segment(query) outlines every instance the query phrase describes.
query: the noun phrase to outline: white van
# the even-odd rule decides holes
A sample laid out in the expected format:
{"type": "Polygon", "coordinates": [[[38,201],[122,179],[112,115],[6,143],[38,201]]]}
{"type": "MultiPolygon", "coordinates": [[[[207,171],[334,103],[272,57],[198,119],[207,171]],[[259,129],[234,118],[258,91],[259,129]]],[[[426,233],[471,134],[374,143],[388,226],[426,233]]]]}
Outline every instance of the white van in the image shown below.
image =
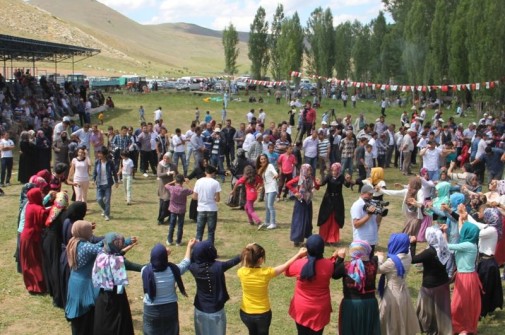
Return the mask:
{"type": "Polygon", "coordinates": [[[197,91],[201,89],[201,83],[205,82],[205,79],[200,77],[193,77],[188,76],[184,77],[178,78],[175,85],[177,90],[197,91]]]}

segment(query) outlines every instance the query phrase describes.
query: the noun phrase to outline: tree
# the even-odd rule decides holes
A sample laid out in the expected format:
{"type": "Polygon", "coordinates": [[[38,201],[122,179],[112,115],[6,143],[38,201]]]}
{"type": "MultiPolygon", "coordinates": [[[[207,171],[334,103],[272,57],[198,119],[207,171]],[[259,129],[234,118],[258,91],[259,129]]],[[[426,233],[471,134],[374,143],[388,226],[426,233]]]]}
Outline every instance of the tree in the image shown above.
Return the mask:
{"type": "Polygon", "coordinates": [[[303,59],[304,39],[303,29],[298,15],[296,11],[291,18],[284,19],[281,25],[281,33],[277,42],[277,44],[280,54],[280,74],[281,78],[288,78],[291,71],[300,71],[302,66],[303,59]]]}
{"type": "Polygon", "coordinates": [[[282,29],[282,23],[284,19],[284,13],[282,4],[278,4],[276,11],[273,17],[273,20],[271,26],[271,33],[269,36],[270,58],[271,67],[271,71],[273,79],[277,81],[282,79],[281,64],[281,51],[279,47],[278,42],[282,29]]]}
{"type": "Polygon", "coordinates": [[[470,5],[473,0],[461,0],[456,8],[456,11],[453,17],[451,24],[449,36],[449,48],[448,52],[449,62],[449,77],[456,83],[467,83],[469,79],[468,70],[468,57],[465,42],[467,38],[467,30],[468,24],[466,16],[470,5]]]}
{"type": "Polygon", "coordinates": [[[370,47],[371,51],[370,58],[371,56],[370,65],[371,79],[375,81],[385,82],[390,78],[385,78],[382,76],[381,67],[382,60],[381,57],[381,51],[384,40],[387,33],[387,26],[386,21],[384,15],[382,11],[380,11],[378,17],[371,22],[372,29],[372,33],[370,37],[370,47]]]}
{"type": "Polygon", "coordinates": [[[353,30],[352,25],[350,21],[345,22],[340,24],[335,28],[335,67],[336,73],[338,78],[345,79],[349,77],[351,73],[351,53],[353,42],[353,30]]]}
{"type": "Polygon", "coordinates": [[[332,77],[333,73],[333,68],[335,64],[335,34],[333,24],[333,17],[330,9],[328,8],[323,12],[322,8],[318,6],[311,14],[307,22],[306,35],[307,41],[309,45],[306,50],[309,72],[327,77],[332,77]]]}
{"type": "Polygon", "coordinates": [[[225,67],[224,71],[226,74],[233,75],[238,72],[237,63],[237,58],[239,54],[239,50],[237,46],[238,44],[238,34],[233,24],[231,22],[227,28],[226,26],[223,32],[222,42],[224,49],[225,63],[225,67]]]}
{"type": "Polygon", "coordinates": [[[370,41],[371,41],[371,30],[369,25],[364,25],[357,33],[355,42],[353,46],[352,52],[352,56],[354,68],[354,76],[355,80],[362,81],[368,81],[370,78],[370,70],[371,58],[370,56],[372,53],[370,41]]]}
{"type": "Polygon", "coordinates": [[[265,18],[266,18],[266,14],[264,8],[260,6],[258,9],[253,22],[250,26],[249,42],[248,43],[249,49],[248,56],[251,61],[251,74],[254,79],[262,79],[267,72],[269,61],[268,34],[268,29],[269,25],[265,18]]]}

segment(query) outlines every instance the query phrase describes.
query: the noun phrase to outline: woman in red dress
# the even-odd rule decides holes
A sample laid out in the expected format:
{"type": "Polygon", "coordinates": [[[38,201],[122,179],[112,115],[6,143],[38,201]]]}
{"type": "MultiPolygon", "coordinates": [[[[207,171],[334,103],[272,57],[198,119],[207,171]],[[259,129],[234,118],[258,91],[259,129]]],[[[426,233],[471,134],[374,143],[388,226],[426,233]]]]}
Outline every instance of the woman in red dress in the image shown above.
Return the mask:
{"type": "Polygon", "coordinates": [[[20,236],[20,260],[24,283],[29,293],[34,294],[45,293],[46,289],[44,279],[42,265],[42,231],[49,211],[45,209],[42,204],[43,196],[39,188],[35,188],[28,191],[27,196],[28,202],[25,213],[25,223],[23,231],[20,236]]]}

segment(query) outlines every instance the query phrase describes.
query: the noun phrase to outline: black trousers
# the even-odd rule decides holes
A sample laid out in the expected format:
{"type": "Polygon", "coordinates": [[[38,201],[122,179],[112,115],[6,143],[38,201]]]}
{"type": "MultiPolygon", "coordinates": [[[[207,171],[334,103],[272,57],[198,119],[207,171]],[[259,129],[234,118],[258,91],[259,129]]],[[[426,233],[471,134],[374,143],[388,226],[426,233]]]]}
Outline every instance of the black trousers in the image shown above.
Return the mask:
{"type": "Polygon", "coordinates": [[[297,323],[296,324],[297,330],[297,334],[300,335],[322,335],[324,330],[324,328],[318,331],[315,331],[309,328],[304,326],[297,323]]]}
{"type": "Polygon", "coordinates": [[[270,311],[260,314],[249,314],[244,312],[240,309],[240,317],[242,321],[248,329],[250,335],[268,335],[272,317],[272,312],[270,311]]]}
{"type": "Polygon", "coordinates": [[[157,221],[158,221],[158,224],[162,224],[166,218],[168,218],[170,215],[170,211],[168,210],[170,202],[170,200],[167,200],[159,199],[159,213],[157,221]]]}

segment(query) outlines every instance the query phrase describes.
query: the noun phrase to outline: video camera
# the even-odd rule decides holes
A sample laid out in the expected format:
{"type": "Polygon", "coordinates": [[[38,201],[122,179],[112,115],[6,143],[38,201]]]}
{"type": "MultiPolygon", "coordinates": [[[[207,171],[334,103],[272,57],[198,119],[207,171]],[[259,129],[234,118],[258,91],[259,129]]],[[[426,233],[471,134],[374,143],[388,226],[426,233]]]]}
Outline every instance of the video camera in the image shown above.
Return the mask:
{"type": "Polygon", "coordinates": [[[368,208],[372,206],[376,208],[375,209],[373,213],[370,214],[376,215],[380,215],[383,217],[387,216],[389,210],[385,207],[389,206],[389,202],[378,200],[371,199],[373,200],[366,201],[364,207],[363,205],[363,209],[367,212],[368,212],[368,208]]]}

